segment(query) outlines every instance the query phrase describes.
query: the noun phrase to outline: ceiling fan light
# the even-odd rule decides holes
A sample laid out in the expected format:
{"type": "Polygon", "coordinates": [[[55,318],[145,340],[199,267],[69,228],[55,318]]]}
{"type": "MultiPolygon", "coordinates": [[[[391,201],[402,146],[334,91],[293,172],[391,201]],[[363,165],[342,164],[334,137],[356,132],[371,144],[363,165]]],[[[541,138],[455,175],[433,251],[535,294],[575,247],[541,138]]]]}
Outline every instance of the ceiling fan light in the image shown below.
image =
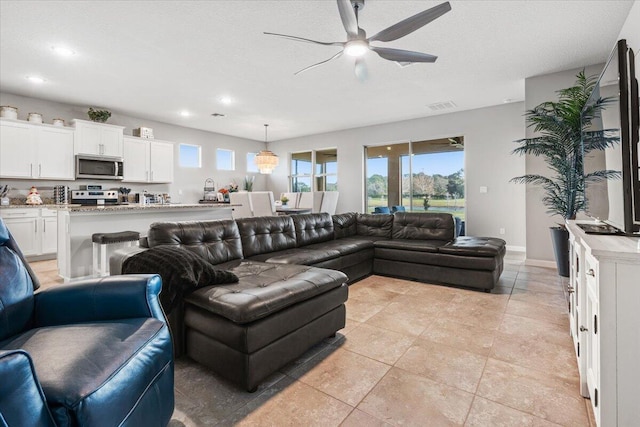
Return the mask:
{"type": "Polygon", "coordinates": [[[278,166],[279,162],[279,157],[269,150],[262,150],[255,156],[254,160],[255,164],[258,168],[261,174],[271,174],[276,167],[278,166]]]}
{"type": "Polygon", "coordinates": [[[346,43],[344,49],[344,53],[349,56],[355,57],[359,57],[364,55],[369,48],[367,42],[363,40],[354,40],[346,43]]]}

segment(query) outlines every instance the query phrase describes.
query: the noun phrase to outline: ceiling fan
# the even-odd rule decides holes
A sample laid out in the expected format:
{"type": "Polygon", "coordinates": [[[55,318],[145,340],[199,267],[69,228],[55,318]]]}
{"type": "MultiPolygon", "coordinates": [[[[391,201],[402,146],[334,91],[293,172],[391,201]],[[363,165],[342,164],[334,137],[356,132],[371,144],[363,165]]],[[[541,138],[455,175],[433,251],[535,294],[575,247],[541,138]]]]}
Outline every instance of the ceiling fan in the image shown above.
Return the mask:
{"type": "Polygon", "coordinates": [[[435,62],[438,57],[429,54],[392,48],[373,46],[370,42],[390,42],[405,36],[415,31],[451,10],[450,2],[446,2],[414,15],[387,28],[367,38],[365,30],[359,27],[358,20],[359,11],[363,9],[365,0],[337,0],[337,5],[343,25],[347,33],[347,42],[323,42],[289,35],[267,32],[263,34],[282,37],[293,40],[329,46],[341,46],[342,50],[325,60],[304,68],[294,73],[296,75],[326,63],[345,54],[355,57],[355,75],[361,80],[365,79],[367,75],[366,66],[362,56],[370,49],[384,59],[393,61],[403,66],[419,62],[435,62]]]}

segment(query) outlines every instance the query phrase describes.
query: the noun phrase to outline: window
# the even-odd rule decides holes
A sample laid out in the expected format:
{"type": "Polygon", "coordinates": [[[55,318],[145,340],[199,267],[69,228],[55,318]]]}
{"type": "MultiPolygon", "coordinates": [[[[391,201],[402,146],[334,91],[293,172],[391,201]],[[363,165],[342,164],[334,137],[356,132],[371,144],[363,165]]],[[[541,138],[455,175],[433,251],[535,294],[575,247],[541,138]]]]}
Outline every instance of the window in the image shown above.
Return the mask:
{"type": "Polygon", "coordinates": [[[366,158],[367,212],[371,212],[378,206],[390,206],[400,205],[411,211],[446,212],[465,220],[464,146],[463,137],[441,139],[398,144],[387,146],[366,147],[365,154],[366,158]]]}
{"type": "Polygon", "coordinates": [[[291,192],[308,192],[312,191],[312,152],[303,152],[301,153],[292,153],[291,158],[291,192]]]}
{"type": "Polygon", "coordinates": [[[254,172],[258,174],[259,170],[255,163],[255,158],[257,154],[258,153],[253,153],[249,152],[251,153],[247,153],[246,157],[247,165],[247,172],[254,172]]]}
{"type": "Polygon", "coordinates": [[[235,152],[232,150],[220,149],[216,149],[216,162],[218,170],[235,170],[235,152]]]}
{"type": "Polygon", "coordinates": [[[314,191],[314,182],[316,191],[337,191],[337,149],[327,149],[324,150],[294,153],[291,154],[290,185],[292,192],[305,192],[314,191]]]}
{"type": "Polygon", "coordinates": [[[315,166],[316,188],[319,191],[337,191],[337,149],[327,149],[329,150],[316,151],[315,155],[315,166]]]}
{"type": "Polygon", "coordinates": [[[201,147],[197,145],[183,144],[179,144],[179,166],[187,168],[201,168],[201,147]]]}

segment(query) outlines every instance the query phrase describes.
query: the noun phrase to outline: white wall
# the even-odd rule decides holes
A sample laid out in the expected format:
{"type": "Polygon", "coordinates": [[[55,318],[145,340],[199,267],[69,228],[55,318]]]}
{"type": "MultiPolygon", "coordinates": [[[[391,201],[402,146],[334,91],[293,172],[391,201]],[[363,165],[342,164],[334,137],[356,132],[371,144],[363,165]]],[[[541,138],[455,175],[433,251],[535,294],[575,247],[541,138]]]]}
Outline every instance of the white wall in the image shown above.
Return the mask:
{"type": "MultiPolygon", "coordinates": [[[[234,180],[241,188],[243,179],[246,175],[246,154],[264,149],[264,142],[251,140],[132,117],[113,111],[107,123],[126,127],[124,134],[131,135],[133,129],[143,126],[153,128],[155,139],[174,142],[174,182],[170,184],[139,184],[114,181],[96,181],[108,188],[124,186],[132,188],[133,192],[145,190],[152,192],[168,192],[171,196],[172,202],[195,203],[202,198],[204,183],[207,178],[213,178],[217,188],[228,185],[234,180]],[[183,168],[179,166],[178,146],[179,142],[202,146],[202,168],[198,169],[183,168]],[[216,148],[235,149],[236,163],[236,171],[216,171],[215,152],[216,148]]],[[[25,119],[29,112],[37,112],[43,114],[45,124],[50,122],[55,118],[63,118],[69,126],[72,118],[88,120],[86,112],[89,108],[5,93],[0,93],[0,105],[10,105],[19,108],[19,119],[25,119]]],[[[46,188],[57,184],[68,185],[74,190],[80,185],[94,182],[89,180],[66,181],[16,180],[2,179],[2,183],[21,190],[13,193],[27,194],[31,185],[46,188]]],[[[264,175],[255,174],[254,190],[265,190],[267,181],[264,175]]]]}
{"type": "Polygon", "coordinates": [[[337,212],[357,211],[362,212],[364,207],[364,146],[385,144],[411,140],[416,141],[463,135],[465,143],[465,163],[467,218],[467,231],[469,235],[504,237],[510,247],[525,248],[525,186],[509,183],[510,178],[523,174],[525,169],[525,159],[510,154],[515,145],[513,141],[524,137],[524,102],[515,103],[437,116],[321,134],[270,143],[268,147],[281,157],[281,164],[270,178],[269,186],[276,195],[287,190],[289,169],[288,160],[290,152],[338,147],[338,186],[340,194],[337,212]],[[487,194],[480,194],[479,186],[489,187],[487,194]],[[505,228],[506,235],[499,236],[499,228],[505,228]]]}
{"type": "MultiPolygon", "coordinates": [[[[527,214],[526,227],[526,243],[527,261],[531,263],[546,262],[554,262],[554,258],[550,235],[548,228],[564,222],[563,218],[547,214],[546,209],[542,203],[543,191],[538,187],[527,185],[526,196],[526,210],[527,214]]],[[[555,73],[525,79],[525,106],[528,111],[544,101],[557,101],[557,90],[573,86],[576,80],[576,75],[584,68],[578,68],[555,73]]],[[[526,162],[526,173],[551,176],[551,172],[542,158],[527,155],[526,162]]],[[[604,64],[599,64],[586,67],[584,69],[587,76],[600,74],[604,64]]],[[[526,133],[527,139],[536,136],[531,128],[527,128],[526,133]]]]}
{"type": "Polygon", "coordinates": [[[638,76],[640,65],[638,63],[640,56],[639,54],[640,50],[640,1],[636,0],[633,5],[617,39],[626,39],[628,46],[634,50],[636,61],[636,73],[638,76]]]}

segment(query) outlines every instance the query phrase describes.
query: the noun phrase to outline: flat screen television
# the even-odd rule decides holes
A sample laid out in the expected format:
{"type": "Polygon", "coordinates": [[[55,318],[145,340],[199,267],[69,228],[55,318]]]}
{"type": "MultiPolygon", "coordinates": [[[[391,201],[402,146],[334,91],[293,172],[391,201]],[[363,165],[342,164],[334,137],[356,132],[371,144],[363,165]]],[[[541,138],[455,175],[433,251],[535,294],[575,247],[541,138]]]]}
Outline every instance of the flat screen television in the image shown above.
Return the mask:
{"type": "Polygon", "coordinates": [[[639,120],[638,83],[635,73],[634,54],[624,40],[619,40],[611,54],[585,106],[583,114],[601,98],[610,98],[599,114],[591,118],[590,123],[583,123],[582,139],[584,154],[585,198],[587,215],[603,223],[602,227],[591,227],[589,232],[609,234],[632,234],[640,231],[640,197],[638,124],[639,120]],[[592,178],[595,172],[607,171],[602,179],[592,178]],[[601,149],[585,149],[586,145],[597,143],[601,149]]]}

